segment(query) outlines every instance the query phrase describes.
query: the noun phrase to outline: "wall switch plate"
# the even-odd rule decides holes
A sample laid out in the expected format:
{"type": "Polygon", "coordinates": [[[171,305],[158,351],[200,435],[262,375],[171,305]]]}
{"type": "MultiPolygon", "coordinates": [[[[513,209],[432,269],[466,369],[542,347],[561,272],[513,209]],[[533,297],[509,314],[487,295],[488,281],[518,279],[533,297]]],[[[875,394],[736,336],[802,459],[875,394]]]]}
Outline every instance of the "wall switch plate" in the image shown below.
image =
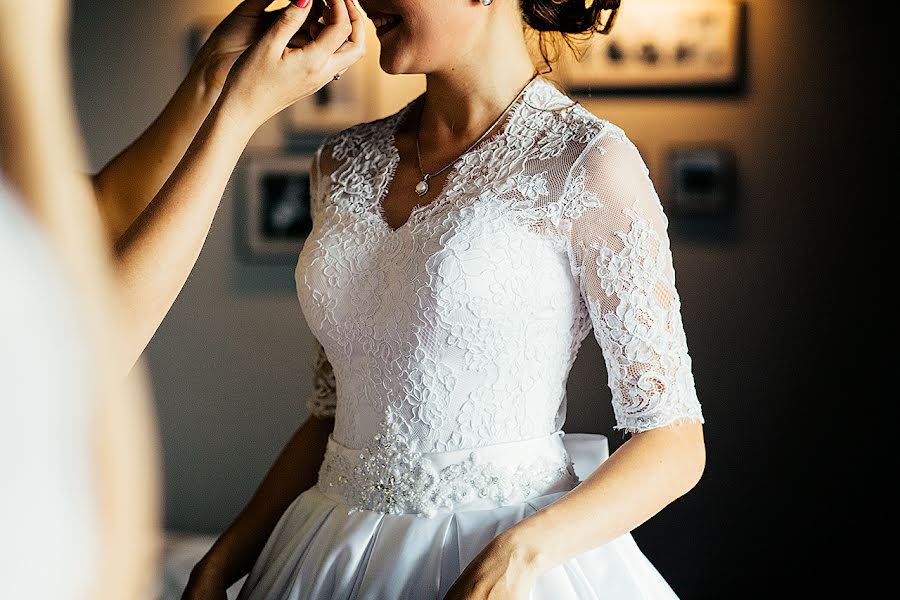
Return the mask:
{"type": "Polygon", "coordinates": [[[736,200],[736,162],[734,154],[730,149],[720,146],[703,146],[705,147],[675,148],[669,152],[670,191],[668,197],[667,213],[673,216],[702,216],[719,217],[728,215],[733,211],[736,200]]]}

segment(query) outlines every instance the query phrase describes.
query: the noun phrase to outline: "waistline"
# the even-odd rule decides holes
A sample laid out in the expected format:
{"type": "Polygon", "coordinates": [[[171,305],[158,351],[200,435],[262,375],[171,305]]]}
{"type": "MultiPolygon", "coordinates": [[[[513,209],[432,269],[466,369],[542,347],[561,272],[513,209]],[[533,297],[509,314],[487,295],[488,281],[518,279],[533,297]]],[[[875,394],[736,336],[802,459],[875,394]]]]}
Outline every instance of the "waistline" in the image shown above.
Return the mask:
{"type": "Polygon", "coordinates": [[[363,509],[395,514],[414,513],[432,517],[439,513],[492,508],[526,500],[532,497],[573,489],[580,481],[575,473],[572,460],[561,439],[566,433],[560,430],[546,436],[452,451],[420,452],[413,450],[402,436],[380,433],[365,448],[350,448],[341,444],[329,434],[324,461],[319,471],[318,487],[327,496],[350,505],[353,510],[363,509]]]}

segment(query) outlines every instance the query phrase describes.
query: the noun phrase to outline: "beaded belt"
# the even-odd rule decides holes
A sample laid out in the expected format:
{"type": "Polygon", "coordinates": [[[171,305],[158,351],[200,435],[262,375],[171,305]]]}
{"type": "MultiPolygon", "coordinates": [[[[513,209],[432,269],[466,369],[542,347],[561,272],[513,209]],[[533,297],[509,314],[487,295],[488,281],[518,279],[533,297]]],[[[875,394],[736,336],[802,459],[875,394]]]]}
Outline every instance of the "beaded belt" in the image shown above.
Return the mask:
{"type": "Polygon", "coordinates": [[[452,451],[426,452],[412,451],[403,437],[384,433],[375,434],[372,442],[362,449],[346,447],[329,436],[324,460],[319,471],[318,489],[333,499],[348,504],[352,512],[363,509],[395,514],[416,513],[431,517],[440,512],[491,508],[525,500],[535,496],[573,489],[580,481],[575,473],[572,461],[562,441],[562,430],[543,437],[452,451]]]}

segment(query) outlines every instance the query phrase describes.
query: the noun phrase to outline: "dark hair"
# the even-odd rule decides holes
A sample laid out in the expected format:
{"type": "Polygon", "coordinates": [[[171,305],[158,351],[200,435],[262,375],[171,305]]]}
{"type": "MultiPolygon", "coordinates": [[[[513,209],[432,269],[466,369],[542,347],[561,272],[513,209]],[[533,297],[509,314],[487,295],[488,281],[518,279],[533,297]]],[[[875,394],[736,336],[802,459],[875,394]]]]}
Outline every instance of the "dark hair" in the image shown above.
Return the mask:
{"type": "Polygon", "coordinates": [[[585,39],[596,33],[609,35],[622,0],[519,0],[525,22],[532,29],[538,32],[540,51],[546,65],[549,69],[551,60],[548,53],[545,35],[559,34],[569,47],[575,50],[572,40],[585,39]],[[609,13],[604,19],[603,12],[609,13]]]}

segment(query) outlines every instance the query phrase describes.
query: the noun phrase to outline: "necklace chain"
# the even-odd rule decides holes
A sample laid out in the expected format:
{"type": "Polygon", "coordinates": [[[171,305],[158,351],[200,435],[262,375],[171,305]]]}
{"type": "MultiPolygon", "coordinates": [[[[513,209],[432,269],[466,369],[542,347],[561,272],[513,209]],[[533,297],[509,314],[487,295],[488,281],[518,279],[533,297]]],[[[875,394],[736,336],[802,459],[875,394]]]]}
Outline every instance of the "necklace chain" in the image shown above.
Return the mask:
{"type": "Polygon", "coordinates": [[[485,131],[481,136],[459,155],[439,170],[432,173],[426,173],[423,168],[420,147],[421,110],[420,112],[415,135],[418,165],[422,180],[416,185],[415,190],[418,195],[422,196],[426,194],[429,187],[427,181],[430,178],[440,174],[455,163],[458,159],[480,143],[496,126],[523,94],[532,81],[539,75],[536,72],[523,87],[497,118],[485,131]]]}

